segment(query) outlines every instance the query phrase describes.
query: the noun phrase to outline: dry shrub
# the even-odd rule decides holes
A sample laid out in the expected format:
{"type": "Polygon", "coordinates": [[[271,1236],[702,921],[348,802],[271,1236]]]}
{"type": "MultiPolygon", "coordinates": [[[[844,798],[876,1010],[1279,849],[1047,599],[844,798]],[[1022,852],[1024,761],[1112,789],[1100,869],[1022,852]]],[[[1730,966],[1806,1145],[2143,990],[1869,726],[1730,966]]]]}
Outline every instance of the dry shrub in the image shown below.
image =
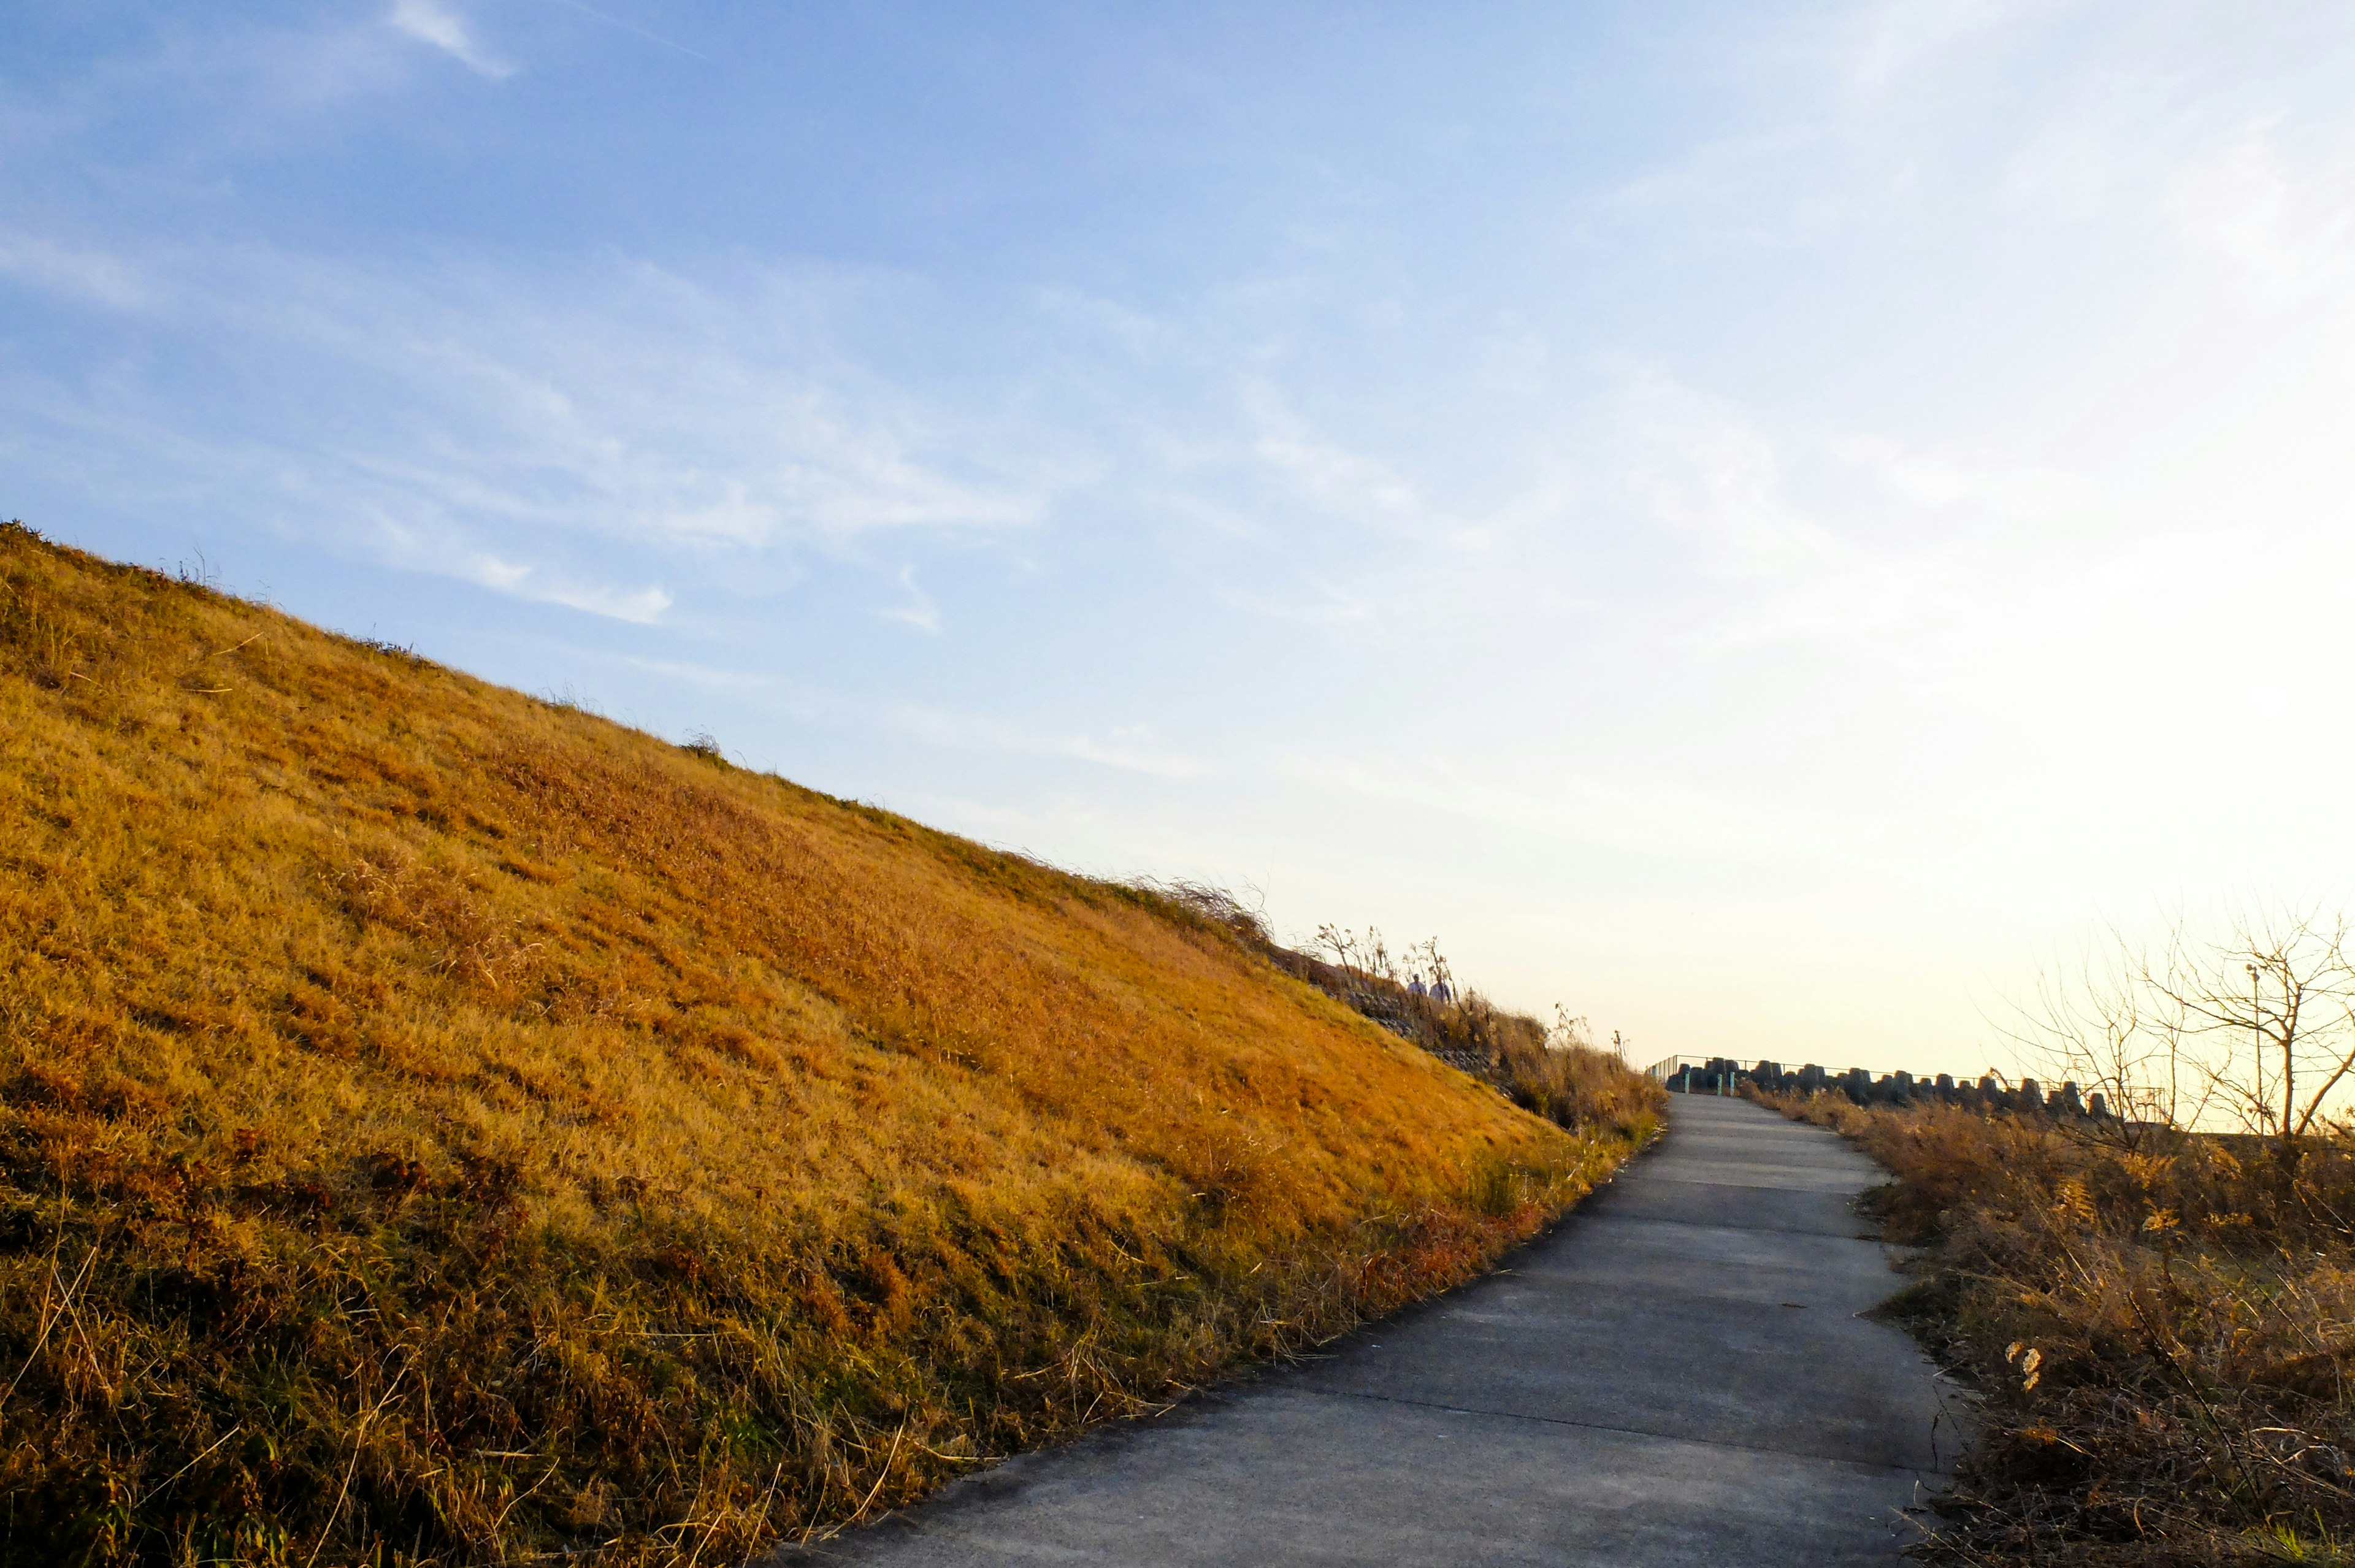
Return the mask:
{"type": "Polygon", "coordinates": [[[1898,1307],[1985,1394],[1984,1433],[1964,1460],[1941,1527],[1916,1554],[1939,1563],[2155,1565],[2343,1561],[2355,1535],[2355,1394],[2348,1381],[2355,1331],[2355,1150],[2325,1141],[2291,1165],[2250,1141],[2147,1129],[2130,1149],[2083,1126],[1934,1106],[1861,1109],[1834,1095],[1764,1097],[1787,1114],[1841,1131],[1896,1176],[1875,1198],[1891,1239],[1928,1246],[1922,1280],[1898,1307]]]}
{"type": "Polygon", "coordinates": [[[0,1562],[123,1563],[721,1563],[899,1504],[981,1461],[1159,1403],[1247,1357],[1282,1352],[1469,1276],[1592,1187],[1641,1133],[1564,1132],[1272,968],[1228,927],[1135,891],[1079,879],[620,728],[157,574],[107,564],[0,527],[0,1562]]]}
{"type": "MultiPolygon", "coordinates": [[[[1533,1019],[1508,1014],[1509,1027],[1497,1028],[1497,1071],[1508,1093],[1518,1104],[1563,1126],[1604,1128],[1618,1136],[1641,1138],[1658,1124],[1665,1110],[1665,1093],[1653,1080],[1631,1071],[1617,1056],[1589,1045],[1572,1030],[1559,1029],[1550,1034],[1533,1019]]],[[[1467,1005],[1482,1004],[1476,995],[1467,1005]]]]}
{"type": "MultiPolygon", "coordinates": [[[[1360,943],[1348,932],[1329,942],[1343,961],[1333,962],[1278,945],[1263,916],[1227,891],[1186,881],[1131,883],[1137,896],[1164,904],[1177,916],[1231,937],[1281,969],[1500,1090],[1519,1106],[1572,1130],[1594,1128],[1639,1141],[1658,1125],[1666,1109],[1664,1090],[1614,1054],[1595,1049],[1586,1039],[1583,1021],[1562,1016],[1552,1029],[1533,1018],[1501,1008],[1476,991],[1444,1003],[1401,982],[1378,932],[1360,943]]],[[[1435,941],[1418,950],[1434,966],[1444,965],[1435,941]]]]}

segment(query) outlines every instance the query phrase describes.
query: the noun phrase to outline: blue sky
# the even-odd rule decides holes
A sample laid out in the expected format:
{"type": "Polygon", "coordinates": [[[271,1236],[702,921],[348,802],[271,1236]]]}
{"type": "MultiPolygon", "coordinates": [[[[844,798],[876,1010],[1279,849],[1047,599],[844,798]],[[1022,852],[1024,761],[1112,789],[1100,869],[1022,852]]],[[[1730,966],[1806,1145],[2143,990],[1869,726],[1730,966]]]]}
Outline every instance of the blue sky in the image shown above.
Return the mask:
{"type": "Polygon", "coordinates": [[[2345,794],[2355,410],[2355,14],[2343,6],[1914,1],[1842,5],[982,7],[471,0],[185,9],[88,0],[17,17],[0,72],[0,511],[114,557],[207,563],[238,592],[674,736],[708,730],[748,763],[1085,869],[1254,884],[1284,931],[1332,921],[1447,942],[1464,971],[1511,1002],[1584,1012],[1649,1056],[1696,1051],[1964,1069],[1996,1060],[1986,1018],[2095,927],[2235,900],[2336,899],[2355,865],[2345,794]]]}

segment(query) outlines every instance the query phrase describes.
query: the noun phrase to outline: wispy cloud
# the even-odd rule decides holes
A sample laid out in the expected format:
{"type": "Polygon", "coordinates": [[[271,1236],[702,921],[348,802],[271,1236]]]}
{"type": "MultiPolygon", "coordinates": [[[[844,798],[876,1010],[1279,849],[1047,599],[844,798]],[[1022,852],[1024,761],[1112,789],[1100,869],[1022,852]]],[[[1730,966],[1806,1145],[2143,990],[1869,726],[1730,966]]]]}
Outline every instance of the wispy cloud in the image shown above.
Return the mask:
{"type": "Polygon", "coordinates": [[[1115,724],[1092,732],[1044,728],[972,710],[955,710],[918,703],[879,703],[867,692],[820,688],[774,670],[750,670],[675,658],[657,658],[585,646],[568,650],[568,656],[584,664],[606,663],[658,675],[706,691],[792,715],[797,722],[839,731],[890,736],[953,752],[984,752],[1080,762],[1108,770],[1156,778],[1189,779],[1208,777],[1217,771],[1199,758],[1174,746],[1155,726],[1141,723],[1115,724]]]}
{"type": "Polygon", "coordinates": [[[1124,726],[1101,735],[1040,732],[1009,721],[915,706],[901,706],[892,710],[890,723],[896,730],[938,746],[1074,760],[1112,769],[1167,778],[1194,778],[1207,775],[1213,770],[1198,759],[1169,749],[1148,726],[1124,726]]]}
{"type": "Polygon", "coordinates": [[[1309,574],[1285,585],[1288,591],[1281,594],[1233,587],[1220,590],[1220,601],[1258,616],[1307,626],[1331,628],[1370,624],[1378,609],[1370,592],[1351,591],[1309,574]]]}
{"type": "Polygon", "coordinates": [[[708,61],[709,57],[666,37],[661,36],[584,4],[580,0],[559,0],[559,3],[605,24],[696,59],[708,61]]]}
{"type": "Polygon", "coordinates": [[[2355,266],[2355,206],[2347,194],[2355,159],[2341,158],[2337,168],[2296,172],[2276,145],[2277,123],[2253,125],[2189,163],[2174,178],[2167,193],[2165,210],[2192,257],[2221,261],[2255,300],[2274,308],[2305,304],[2324,292],[2342,294],[2355,266]]]}
{"type": "Polygon", "coordinates": [[[1834,541],[1820,523],[1789,499],[1775,443],[1748,422],[1721,405],[1665,378],[1646,377],[1624,397],[1623,414],[1633,434],[1629,479],[1656,518],[1695,543],[1703,570],[1721,576],[1773,577],[1804,574],[1821,567],[1836,550],[1834,541]]]}
{"type": "Polygon", "coordinates": [[[1878,90],[1887,88],[1901,77],[2025,16],[2046,20],[2067,7],[2049,3],[2030,6],[2025,0],[1878,0],[1857,12],[1851,21],[1847,63],[1850,77],[1859,86],[1878,90]]]}
{"type": "MultiPolygon", "coordinates": [[[[812,549],[858,560],[863,538],[888,531],[1024,529],[1082,470],[998,420],[940,407],[866,370],[831,337],[861,305],[842,280],[752,269],[701,279],[621,261],[529,278],[454,262],[389,273],[250,248],[150,251],[144,264],[30,233],[0,241],[0,279],[137,316],[149,342],[226,350],[262,378],[240,400],[190,403],[140,376],[0,381],[0,398],[48,432],[46,462],[81,465],[83,443],[109,450],[133,427],[155,432],[121,481],[169,490],[218,486],[263,521],[276,509],[287,528],[518,595],[638,621],[662,615],[674,603],[667,589],[590,587],[614,575],[601,551],[652,551],[655,569],[741,574],[722,563],[812,549]]],[[[936,630],[939,613],[910,569],[897,618],[936,630]]]]}
{"type": "MultiPolygon", "coordinates": [[[[463,560],[437,563],[443,571],[514,597],[560,605],[605,617],[640,624],[654,624],[674,603],[671,593],[657,585],[622,589],[569,580],[530,565],[506,561],[491,555],[478,555],[463,560]]],[[[421,561],[418,564],[427,571],[433,568],[421,561]]]]}
{"type": "Polygon", "coordinates": [[[1385,462],[1318,433],[1291,408],[1276,386],[1260,379],[1246,387],[1241,402],[1260,429],[1253,449],[1258,459],[1289,488],[1328,515],[1360,527],[1389,532],[1430,530],[1435,520],[1416,488],[1385,462]]]}
{"type": "Polygon", "coordinates": [[[387,20],[390,27],[414,39],[444,51],[478,74],[495,81],[513,75],[514,68],[488,52],[475,38],[470,24],[455,9],[439,0],[397,0],[387,20]]]}
{"type": "Polygon", "coordinates": [[[73,245],[36,234],[0,237],[0,276],[45,292],[119,311],[135,311],[155,304],[155,292],[134,265],[121,257],[101,250],[73,245]]]}
{"type": "Polygon", "coordinates": [[[900,572],[899,582],[909,597],[904,604],[879,612],[884,617],[912,625],[927,633],[937,635],[940,629],[938,608],[932,599],[915,582],[913,567],[906,567],[900,572]]]}
{"type": "Polygon", "coordinates": [[[1369,800],[1459,816],[1538,842],[1566,843],[1676,861],[1738,859],[1755,864],[1788,864],[1797,860],[1862,862],[1874,832],[1869,824],[1762,808],[1735,797],[1715,796],[1659,781],[1642,787],[1631,782],[1588,776],[1558,777],[1542,787],[1526,787],[1466,773],[1443,763],[1391,757],[1294,755],[1278,763],[1277,775],[1301,784],[1344,791],[1369,800]]]}

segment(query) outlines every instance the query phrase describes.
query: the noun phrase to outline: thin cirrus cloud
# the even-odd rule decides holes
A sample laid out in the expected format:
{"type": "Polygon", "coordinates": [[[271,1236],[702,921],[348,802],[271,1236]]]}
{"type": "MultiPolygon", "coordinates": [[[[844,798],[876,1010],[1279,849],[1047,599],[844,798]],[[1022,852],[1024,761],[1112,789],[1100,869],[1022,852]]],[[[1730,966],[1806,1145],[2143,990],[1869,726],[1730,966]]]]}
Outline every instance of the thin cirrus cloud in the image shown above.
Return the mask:
{"type": "Polygon", "coordinates": [[[59,295],[118,312],[142,311],[155,302],[152,291],[133,263],[100,250],[80,248],[38,234],[21,234],[0,240],[0,276],[39,292],[59,295]]]}
{"type": "Polygon", "coordinates": [[[879,612],[886,618],[899,621],[936,635],[941,629],[938,607],[932,596],[916,583],[912,566],[900,571],[898,581],[908,596],[905,603],[879,612]]]}
{"type": "Polygon", "coordinates": [[[1169,749],[1147,725],[1127,726],[1101,736],[1049,732],[1006,720],[955,714],[921,706],[902,706],[890,711],[889,728],[937,746],[1013,755],[1073,760],[1113,770],[1167,779],[1198,779],[1210,774],[1212,768],[1199,759],[1169,749]]]}
{"type": "MultiPolygon", "coordinates": [[[[1032,452],[999,421],[941,413],[811,336],[833,309],[834,284],[758,272],[703,283],[642,263],[614,262],[528,282],[460,264],[424,279],[250,248],[183,249],[138,262],[34,236],[0,245],[0,272],[176,350],[193,366],[233,362],[252,379],[235,423],[189,417],[168,371],[132,378],[0,373],[0,395],[50,438],[22,455],[35,464],[91,465],[126,426],[171,427],[174,439],[148,446],[138,479],[150,491],[247,489],[257,467],[274,477],[249,504],[287,528],[409,570],[446,574],[503,592],[638,622],[660,618],[676,599],[663,585],[596,586],[598,541],[661,552],[857,551],[877,532],[1019,528],[1037,521],[1050,495],[1073,478],[1065,459],[1032,452]]],[[[898,616],[929,629],[937,611],[911,585],[898,616]]]]}
{"type": "Polygon", "coordinates": [[[480,555],[452,564],[453,573],[506,594],[579,610],[591,614],[640,624],[655,624],[674,602],[670,593],[657,585],[628,590],[568,581],[533,566],[505,561],[491,556],[480,555]]]}
{"type": "Polygon", "coordinates": [[[443,51],[479,75],[494,81],[513,76],[515,68],[486,50],[476,39],[470,23],[455,9],[439,0],[397,0],[386,21],[389,27],[415,40],[443,51]]]}
{"type": "Polygon", "coordinates": [[[2297,176],[2275,142],[2275,126],[2260,123],[2185,167],[2169,185],[2166,200],[2167,214],[2190,248],[2229,267],[2253,304],[2264,311],[2323,303],[2342,327],[2350,317],[2343,293],[2355,256],[2355,201],[2347,195],[2355,157],[2339,156],[2334,167],[2297,176]]]}
{"type": "MultiPolygon", "coordinates": [[[[954,752],[1079,762],[1096,768],[1166,780],[1196,780],[1218,771],[1206,761],[1176,749],[1151,725],[1135,724],[1091,734],[1055,731],[1005,719],[903,702],[879,705],[826,691],[782,674],[669,659],[656,660],[633,656],[620,660],[688,687],[792,717],[795,722],[841,732],[912,741],[954,752]]],[[[602,656],[589,647],[576,650],[583,664],[595,664],[602,656]]]]}

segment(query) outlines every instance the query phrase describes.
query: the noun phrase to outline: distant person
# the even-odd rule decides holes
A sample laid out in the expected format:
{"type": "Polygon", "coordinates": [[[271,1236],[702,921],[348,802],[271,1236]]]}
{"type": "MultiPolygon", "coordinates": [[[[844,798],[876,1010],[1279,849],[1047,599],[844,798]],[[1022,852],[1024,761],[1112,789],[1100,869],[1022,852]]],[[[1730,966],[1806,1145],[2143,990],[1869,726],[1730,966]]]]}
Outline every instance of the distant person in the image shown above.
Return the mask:
{"type": "Polygon", "coordinates": [[[1450,989],[1444,978],[1435,980],[1430,990],[1430,996],[1433,1000],[1443,1005],[1450,1003],[1453,998],[1450,989]]]}
{"type": "Polygon", "coordinates": [[[1412,996],[1420,998],[1426,996],[1426,988],[1419,973],[1412,976],[1408,988],[1412,996]]]}

